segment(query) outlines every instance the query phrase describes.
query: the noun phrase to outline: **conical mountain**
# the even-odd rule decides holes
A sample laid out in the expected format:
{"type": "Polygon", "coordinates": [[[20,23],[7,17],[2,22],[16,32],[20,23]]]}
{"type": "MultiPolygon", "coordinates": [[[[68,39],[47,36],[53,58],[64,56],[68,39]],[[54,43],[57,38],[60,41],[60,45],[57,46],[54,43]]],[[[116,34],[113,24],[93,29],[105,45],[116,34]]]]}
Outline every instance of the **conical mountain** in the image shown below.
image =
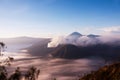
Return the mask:
{"type": "Polygon", "coordinates": [[[78,32],[74,32],[69,35],[67,36],[79,36],[79,37],[83,35],[78,32]]]}

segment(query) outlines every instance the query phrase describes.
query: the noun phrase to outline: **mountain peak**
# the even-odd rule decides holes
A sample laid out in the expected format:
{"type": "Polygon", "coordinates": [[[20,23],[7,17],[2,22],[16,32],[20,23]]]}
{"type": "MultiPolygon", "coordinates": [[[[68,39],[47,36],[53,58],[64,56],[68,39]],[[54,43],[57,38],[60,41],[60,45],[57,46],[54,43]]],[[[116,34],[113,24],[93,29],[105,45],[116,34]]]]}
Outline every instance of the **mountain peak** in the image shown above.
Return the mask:
{"type": "Polygon", "coordinates": [[[83,35],[78,32],[74,32],[69,35],[71,36],[81,36],[83,35]]]}
{"type": "Polygon", "coordinates": [[[101,36],[99,35],[98,35],[91,34],[87,35],[87,37],[91,37],[92,38],[101,36]]]}

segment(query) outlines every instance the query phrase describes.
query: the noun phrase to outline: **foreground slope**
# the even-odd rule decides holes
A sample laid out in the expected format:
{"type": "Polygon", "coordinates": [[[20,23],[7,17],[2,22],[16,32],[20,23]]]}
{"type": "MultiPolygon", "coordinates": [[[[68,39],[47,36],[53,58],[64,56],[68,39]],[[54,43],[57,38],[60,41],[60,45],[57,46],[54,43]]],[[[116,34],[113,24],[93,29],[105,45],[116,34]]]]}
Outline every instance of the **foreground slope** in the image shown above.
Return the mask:
{"type": "Polygon", "coordinates": [[[81,80],[120,80],[120,63],[114,63],[114,64],[107,66],[105,66],[97,71],[93,72],[92,73],[87,75],[80,79],[81,80]]]}

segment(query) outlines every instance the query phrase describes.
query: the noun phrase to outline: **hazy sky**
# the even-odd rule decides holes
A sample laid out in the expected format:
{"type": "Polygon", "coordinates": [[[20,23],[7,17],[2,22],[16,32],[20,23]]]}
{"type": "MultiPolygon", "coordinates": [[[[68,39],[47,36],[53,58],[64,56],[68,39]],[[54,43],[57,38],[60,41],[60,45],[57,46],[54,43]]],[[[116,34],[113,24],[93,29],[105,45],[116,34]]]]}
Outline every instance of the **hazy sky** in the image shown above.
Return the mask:
{"type": "Polygon", "coordinates": [[[68,34],[72,32],[77,31],[83,34],[87,34],[92,33],[99,34],[107,32],[112,33],[119,34],[120,32],[120,0],[0,0],[0,37],[6,37],[25,36],[44,37],[48,37],[58,35],[63,35],[68,34]]]}

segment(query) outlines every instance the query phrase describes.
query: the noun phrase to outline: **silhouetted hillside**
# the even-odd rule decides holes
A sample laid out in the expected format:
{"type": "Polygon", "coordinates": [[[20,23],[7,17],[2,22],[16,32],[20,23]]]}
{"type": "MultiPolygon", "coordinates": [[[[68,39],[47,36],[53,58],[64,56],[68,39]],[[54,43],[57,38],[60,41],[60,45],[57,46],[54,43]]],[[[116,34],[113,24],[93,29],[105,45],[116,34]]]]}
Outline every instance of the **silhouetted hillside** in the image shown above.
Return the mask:
{"type": "Polygon", "coordinates": [[[32,54],[30,55],[41,56],[46,56],[55,49],[53,48],[48,48],[47,46],[50,41],[50,39],[44,39],[40,41],[25,49],[29,50],[28,51],[28,53],[32,54]]]}
{"type": "Polygon", "coordinates": [[[108,66],[106,66],[102,68],[97,71],[93,72],[92,73],[87,75],[80,79],[78,80],[120,80],[120,63],[116,63],[108,66]]]}
{"type": "Polygon", "coordinates": [[[90,46],[82,47],[68,44],[66,45],[59,45],[52,54],[53,57],[65,58],[72,59],[82,58],[95,57],[100,57],[108,60],[111,59],[115,59],[119,58],[120,54],[120,46],[115,46],[104,44],[99,44],[90,46]]]}
{"type": "Polygon", "coordinates": [[[79,54],[80,52],[80,48],[74,45],[73,45],[67,44],[69,45],[59,45],[54,52],[53,51],[51,55],[54,57],[63,58],[79,58],[83,56],[83,54],[79,54]]]}

